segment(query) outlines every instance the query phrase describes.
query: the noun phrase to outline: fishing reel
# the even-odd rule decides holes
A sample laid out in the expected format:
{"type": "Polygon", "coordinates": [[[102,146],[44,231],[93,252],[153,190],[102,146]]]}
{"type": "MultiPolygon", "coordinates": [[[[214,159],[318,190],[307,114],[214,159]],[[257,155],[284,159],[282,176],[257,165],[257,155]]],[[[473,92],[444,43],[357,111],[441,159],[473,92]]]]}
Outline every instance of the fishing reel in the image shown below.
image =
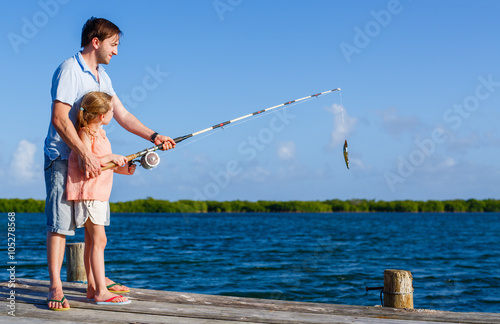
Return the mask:
{"type": "Polygon", "coordinates": [[[145,169],[149,170],[153,169],[157,167],[160,161],[160,157],[159,156],[156,152],[152,151],[150,151],[144,155],[139,159],[131,161],[129,162],[132,163],[140,163],[141,166],[145,169]]]}

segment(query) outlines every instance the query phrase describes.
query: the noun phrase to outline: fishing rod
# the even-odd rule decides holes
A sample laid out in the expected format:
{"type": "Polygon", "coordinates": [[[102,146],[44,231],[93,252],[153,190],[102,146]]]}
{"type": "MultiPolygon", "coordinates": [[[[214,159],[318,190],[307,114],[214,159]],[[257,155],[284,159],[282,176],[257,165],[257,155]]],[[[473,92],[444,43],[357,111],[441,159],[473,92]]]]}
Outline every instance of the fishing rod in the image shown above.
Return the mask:
{"type": "MultiPolygon", "coordinates": [[[[228,121],[223,122],[190,134],[178,137],[173,139],[176,144],[181,142],[187,139],[215,129],[220,128],[232,123],[266,112],[282,107],[286,107],[288,105],[300,102],[307,99],[316,98],[322,95],[341,90],[340,87],[336,89],[330,90],[318,93],[308,96],[290,101],[271,107],[254,112],[228,121]]],[[[163,143],[127,156],[126,155],[127,161],[134,163],[137,162],[146,169],[154,169],[159,163],[160,159],[159,155],[155,152],[163,147],[163,143]],[[139,160],[134,160],[138,158],[142,158],[139,160]]],[[[344,145],[344,157],[348,168],[349,168],[347,154],[347,140],[344,145]]],[[[106,166],[102,167],[102,171],[112,168],[117,165],[110,161],[106,166]]]]}

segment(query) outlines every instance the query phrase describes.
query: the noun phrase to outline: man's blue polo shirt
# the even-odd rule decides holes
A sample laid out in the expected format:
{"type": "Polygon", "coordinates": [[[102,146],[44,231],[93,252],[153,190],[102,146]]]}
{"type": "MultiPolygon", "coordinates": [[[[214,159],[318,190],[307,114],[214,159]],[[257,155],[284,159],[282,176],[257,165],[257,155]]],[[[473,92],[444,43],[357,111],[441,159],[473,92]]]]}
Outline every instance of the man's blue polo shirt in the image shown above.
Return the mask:
{"type": "MultiPolygon", "coordinates": [[[[77,113],[83,96],[89,92],[96,91],[106,92],[110,95],[115,95],[110,78],[105,71],[102,65],[98,65],[99,83],[83,59],[80,51],[77,54],[62,63],[56,70],[53,76],[51,92],[52,102],[59,101],[73,106],[68,114],[70,119],[75,125],[77,113]]],[[[68,159],[71,150],[59,135],[51,122],[50,124],[45,142],[44,151],[51,160],[55,160],[59,156],[63,159],[68,159]]]]}

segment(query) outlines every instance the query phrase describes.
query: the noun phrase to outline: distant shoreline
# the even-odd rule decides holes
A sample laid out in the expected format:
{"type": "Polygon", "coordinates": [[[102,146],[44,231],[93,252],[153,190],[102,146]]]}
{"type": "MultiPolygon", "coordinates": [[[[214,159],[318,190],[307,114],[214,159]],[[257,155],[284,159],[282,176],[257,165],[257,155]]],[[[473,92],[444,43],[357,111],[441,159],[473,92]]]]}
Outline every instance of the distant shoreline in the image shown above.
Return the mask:
{"type": "MultiPolygon", "coordinates": [[[[402,212],[415,213],[428,212],[445,213],[468,212],[500,212],[500,200],[492,199],[477,200],[473,199],[463,200],[459,199],[453,200],[441,200],[415,201],[411,200],[379,201],[362,199],[340,200],[336,199],[320,201],[259,201],[253,202],[241,200],[229,201],[201,201],[187,200],[171,201],[149,198],[123,202],[110,203],[111,212],[116,213],[260,213],[283,212],[308,213],[355,212],[402,212]]],[[[45,200],[25,199],[0,199],[0,211],[6,213],[10,212],[25,213],[44,213],[45,200]]]]}

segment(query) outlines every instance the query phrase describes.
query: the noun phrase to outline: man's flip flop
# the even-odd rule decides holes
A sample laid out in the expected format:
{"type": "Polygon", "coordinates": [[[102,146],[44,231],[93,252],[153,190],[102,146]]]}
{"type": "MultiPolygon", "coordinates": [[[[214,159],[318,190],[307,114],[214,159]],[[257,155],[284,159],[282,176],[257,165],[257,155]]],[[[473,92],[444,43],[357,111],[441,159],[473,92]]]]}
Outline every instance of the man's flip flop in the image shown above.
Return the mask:
{"type": "Polygon", "coordinates": [[[114,283],[107,286],[109,292],[114,293],[119,293],[117,294],[126,293],[130,292],[129,288],[128,290],[117,290],[109,289],[112,287],[117,285],[120,286],[124,286],[119,283],[114,283]]]}
{"type": "Polygon", "coordinates": [[[103,302],[96,302],[97,305],[121,305],[130,304],[131,302],[131,300],[129,300],[122,302],[113,302],[111,301],[117,298],[124,297],[120,295],[117,296],[115,296],[103,302]]]}
{"type": "MultiPolygon", "coordinates": [[[[61,303],[61,307],[66,299],[64,295],[63,298],[60,300],[50,299],[50,301],[47,297],[47,303],[52,301],[53,302],[61,303]]],[[[65,311],[70,310],[70,307],[56,308],[49,307],[49,309],[56,311],[65,311]]]]}

